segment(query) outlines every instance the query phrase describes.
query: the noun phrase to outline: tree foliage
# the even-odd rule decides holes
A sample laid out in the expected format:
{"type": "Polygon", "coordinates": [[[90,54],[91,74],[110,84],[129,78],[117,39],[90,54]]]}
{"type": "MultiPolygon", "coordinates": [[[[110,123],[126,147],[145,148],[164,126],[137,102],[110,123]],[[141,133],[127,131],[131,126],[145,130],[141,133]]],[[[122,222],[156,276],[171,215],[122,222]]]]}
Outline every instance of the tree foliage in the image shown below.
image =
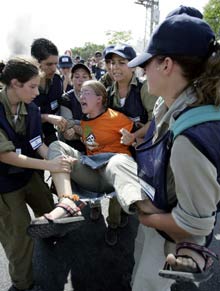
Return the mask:
{"type": "Polygon", "coordinates": [[[108,43],[109,45],[119,43],[119,42],[128,43],[132,38],[132,34],[130,30],[128,31],[112,31],[110,30],[105,32],[108,39],[108,43]]]}
{"type": "Polygon", "coordinates": [[[73,57],[73,58],[78,55],[83,59],[87,60],[89,58],[93,56],[94,56],[95,52],[98,51],[102,52],[105,46],[106,45],[100,45],[94,44],[90,42],[86,42],[83,47],[76,47],[71,49],[73,57]]]}
{"type": "Polygon", "coordinates": [[[216,39],[219,40],[220,38],[220,1],[218,0],[209,0],[208,4],[204,7],[204,11],[203,16],[204,14],[204,20],[206,20],[212,28],[216,35],[216,39]]]}
{"type": "Polygon", "coordinates": [[[106,46],[113,44],[120,43],[118,42],[128,43],[132,38],[132,36],[131,31],[110,31],[110,30],[106,32],[105,33],[107,37],[108,41],[106,45],[98,45],[90,42],[86,42],[83,47],[77,47],[71,48],[71,49],[73,57],[74,59],[78,54],[81,58],[86,60],[91,57],[94,56],[95,52],[98,51],[102,52],[106,46]]]}

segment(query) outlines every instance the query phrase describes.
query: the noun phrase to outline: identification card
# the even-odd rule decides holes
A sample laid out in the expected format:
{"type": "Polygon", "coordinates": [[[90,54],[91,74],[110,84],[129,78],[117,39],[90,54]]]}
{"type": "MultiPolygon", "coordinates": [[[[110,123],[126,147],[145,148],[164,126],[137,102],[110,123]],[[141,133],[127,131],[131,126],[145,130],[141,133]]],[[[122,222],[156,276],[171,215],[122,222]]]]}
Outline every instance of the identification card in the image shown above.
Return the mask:
{"type": "Polygon", "coordinates": [[[139,181],[141,186],[143,190],[151,200],[154,200],[155,192],[155,188],[154,188],[150,185],[140,178],[139,177],[139,181]]]}

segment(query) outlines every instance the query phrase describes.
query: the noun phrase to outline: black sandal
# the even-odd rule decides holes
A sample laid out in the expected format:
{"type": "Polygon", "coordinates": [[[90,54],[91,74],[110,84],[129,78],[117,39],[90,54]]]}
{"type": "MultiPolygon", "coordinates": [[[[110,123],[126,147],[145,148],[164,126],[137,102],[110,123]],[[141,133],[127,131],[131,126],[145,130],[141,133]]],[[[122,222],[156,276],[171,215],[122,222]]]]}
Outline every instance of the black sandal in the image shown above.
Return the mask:
{"type": "Polygon", "coordinates": [[[205,247],[192,243],[186,242],[181,243],[177,244],[176,249],[176,253],[175,257],[189,258],[194,261],[197,267],[197,271],[196,272],[178,271],[172,269],[170,265],[166,262],[163,269],[159,273],[160,276],[165,278],[172,279],[177,281],[190,282],[200,283],[208,280],[212,277],[214,273],[213,266],[214,262],[212,258],[218,260],[218,256],[213,252],[205,247]],[[203,269],[201,269],[196,261],[191,257],[187,255],[178,255],[178,251],[183,248],[184,248],[192,250],[198,253],[203,257],[205,261],[205,265],[203,269]]]}

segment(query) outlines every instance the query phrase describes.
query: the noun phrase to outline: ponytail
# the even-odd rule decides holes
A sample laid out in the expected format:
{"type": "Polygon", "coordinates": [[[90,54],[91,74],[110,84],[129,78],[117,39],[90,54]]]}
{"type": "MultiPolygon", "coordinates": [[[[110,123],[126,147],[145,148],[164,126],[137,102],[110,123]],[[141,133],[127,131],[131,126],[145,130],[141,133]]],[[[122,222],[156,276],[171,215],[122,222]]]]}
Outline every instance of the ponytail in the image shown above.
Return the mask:
{"type": "Polygon", "coordinates": [[[199,101],[195,104],[212,104],[216,106],[220,106],[220,44],[215,41],[210,44],[210,46],[209,57],[208,57],[203,73],[195,80],[194,85],[197,94],[198,100],[199,101]]]}

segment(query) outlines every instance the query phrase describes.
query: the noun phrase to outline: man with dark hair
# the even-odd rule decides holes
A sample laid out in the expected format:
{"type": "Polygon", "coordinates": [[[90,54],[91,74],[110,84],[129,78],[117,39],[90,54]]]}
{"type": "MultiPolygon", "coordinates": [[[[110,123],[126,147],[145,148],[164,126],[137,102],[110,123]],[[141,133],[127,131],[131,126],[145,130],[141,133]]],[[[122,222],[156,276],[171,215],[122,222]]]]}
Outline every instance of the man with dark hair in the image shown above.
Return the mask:
{"type": "Polygon", "coordinates": [[[58,50],[56,46],[49,40],[44,38],[37,38],[39,39],[35,39],[31,46],[31,55],[37,59],[39,63],[43,60],[47,58],[51,55],[58,56],[58,50]]]}
{"type": "Polygon", "coordinates": [[[41,112],[41,116],[44,139],[45,144],[48,145],[53,141],[57,140],[56,130],[54,126],[57,126],[60,131],[62,131],[65,129],[67,122],[63,117],[57,115],[59,111],[58,99],[62,96],[63,92],[63,81],[61,77],[57,72],[58,56],[58,50],[56,46],[49,40],[44,38],[39,38],[34,40],[31,46],[31,55],[37,59],[39,63],[41,71],[41,79],[39,89],[40,94],[39,94],[34,101],[36,105],[40,108],[41,112]]]}
{"type": "Polygon", "coordinates": [[[105,71],[104,66],[102,54],[100,51],[96,51],[94,55],[95,60],[95,64],[92,67],[92,72],[94,75],[96,79],[97,80],[98,80],[106,73],[106,69],[105,71]]]}

